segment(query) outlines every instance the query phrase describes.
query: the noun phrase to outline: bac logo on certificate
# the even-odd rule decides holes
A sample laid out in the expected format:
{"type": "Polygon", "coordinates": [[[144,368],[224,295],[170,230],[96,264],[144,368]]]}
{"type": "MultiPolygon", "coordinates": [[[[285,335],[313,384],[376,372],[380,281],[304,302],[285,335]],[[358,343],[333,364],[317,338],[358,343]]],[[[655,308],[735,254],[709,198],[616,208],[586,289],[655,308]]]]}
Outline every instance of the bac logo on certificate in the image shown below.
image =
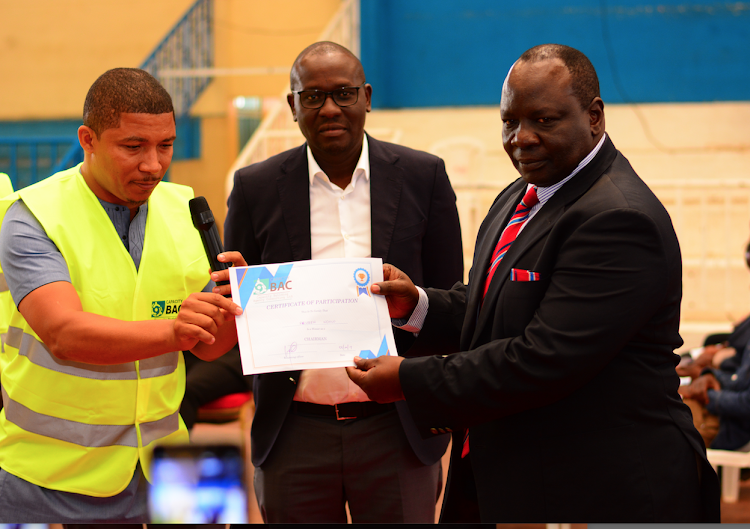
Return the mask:
{"type": "Polygon", "coordinates": [[[240,296],[241,304],[244,310],[251,297],[255,294],[254,302],[261,302],[275,300],[287,299],[291,296],[286,295],[292,288],[292,282],[289,278],[293,263],[271,266],[275,268],[275,273],[271,272],[267,266],[244,267],[233,269],[236,276],[240,296]]]}
{"type": "Polygon", "coordinates": [[[244,374],[294,370],[353,366],[353,357],[373,358],[379,356],[397,354],[385,297],[371,294],[370,288],[373,283],[382,281],[382,260],[373,258],[331,259],[230,268],[230,279],[233,301],[243,307],[243,314],[237,318],[237,329],[244,374]]]}

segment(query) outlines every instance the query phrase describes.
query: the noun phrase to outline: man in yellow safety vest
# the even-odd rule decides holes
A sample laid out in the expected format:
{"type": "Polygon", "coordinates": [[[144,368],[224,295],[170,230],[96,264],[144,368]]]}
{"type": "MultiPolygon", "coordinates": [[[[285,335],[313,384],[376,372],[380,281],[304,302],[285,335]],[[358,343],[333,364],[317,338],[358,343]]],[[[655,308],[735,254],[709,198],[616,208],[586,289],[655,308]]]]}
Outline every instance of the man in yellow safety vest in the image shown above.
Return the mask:
{"type": "MultiPolygon", "coordinates": [[[[236,341],[234,318],[242,309],[217,293],[201,291],[209,284],[209,266],[197,231],[192,226],[188,205],[193,190],[161,181],[171,162],[176,130],[171,97],[155,78],[143,70],[120,68],[103,73],[88,91],[78,137],[85,154],[83,163],[0,200],[0,262],[15,305],[0,357],[3,408],[0,419],[0,522],[148,522],[145,489],[150,451],[156,443],[187,442],[188,434],[178,412],[185,385],[183,349],[209,360],[226,352],[236,341]]],[[[229,252],[221,259],[243,265],[240,255],[229,252]]]]}

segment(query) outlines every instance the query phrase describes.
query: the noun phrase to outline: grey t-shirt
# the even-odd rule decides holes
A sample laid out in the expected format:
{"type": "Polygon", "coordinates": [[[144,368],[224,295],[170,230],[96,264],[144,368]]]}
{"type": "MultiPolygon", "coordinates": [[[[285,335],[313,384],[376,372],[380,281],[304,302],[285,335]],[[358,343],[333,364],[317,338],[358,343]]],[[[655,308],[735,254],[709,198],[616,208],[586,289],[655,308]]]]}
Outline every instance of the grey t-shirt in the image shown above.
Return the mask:
{"type": "MultiPolygon", "coordinates": [[[[67,264],[53,241],[49,238],[41,225],[22,200],[17,200],[7,211],[0,229],[0,261],[5,278],[14,301],[18,305],[23,298],[38,287],[57,281],[71,282],[67,264]]],[[[118,235],[131,256],[137,269],[140,263],[142,253],[148,207],[147,203],[141,206],[131,223],[129,208],[100,200],[100,202],[107,213],[118,235]]]]}

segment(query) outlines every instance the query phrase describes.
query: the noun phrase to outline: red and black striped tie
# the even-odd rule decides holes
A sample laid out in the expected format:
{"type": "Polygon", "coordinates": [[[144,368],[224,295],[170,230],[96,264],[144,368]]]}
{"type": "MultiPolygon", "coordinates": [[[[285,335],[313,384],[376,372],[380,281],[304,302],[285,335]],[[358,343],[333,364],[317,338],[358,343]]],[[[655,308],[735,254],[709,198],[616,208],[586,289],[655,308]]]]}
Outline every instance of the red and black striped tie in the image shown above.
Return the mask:
{"type": "Polygon", "coordinates": [[[486,274],[485,285],[483,295],[483,300],[489,288],[492,278],[502,259],[517,236],[521,228],[528,219],[531,210],[539,201],[536,190],[536,186],[532,186],[526,193],[521,201],[517,206],[514,213],[505,229],[504,229],[493,253],[492,259],[486,274]]]}

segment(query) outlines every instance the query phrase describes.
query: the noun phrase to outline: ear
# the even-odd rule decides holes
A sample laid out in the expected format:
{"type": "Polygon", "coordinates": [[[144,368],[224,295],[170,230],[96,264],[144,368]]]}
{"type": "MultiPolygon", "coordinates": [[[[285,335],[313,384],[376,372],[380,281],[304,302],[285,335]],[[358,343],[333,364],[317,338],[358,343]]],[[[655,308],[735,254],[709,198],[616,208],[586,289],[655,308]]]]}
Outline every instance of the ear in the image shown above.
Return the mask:
{"type": "Polygon", "coordinates": [[[371,111],[371,104],[372,86],[369,84],[365,84],[364,89],[364,91],[366,99],[366,111],[369,112],[371,111]]]}
{"type": "Polygon", "coordinates": [[[290,92],[287,96],[287,101],[292,113],[294,123],[295,122],[297,122],[296,109],[295,110],[294,99],[294,94],[290,92]]]}
{"type": "Polygon", "coordinates": [[[595,97],[590,104],[588,110],[590,121],[592,136],[596,137],[601,135],[605,129],[604,104],[600,97],[595,97]]]}
{"type": "Polygon", "coordinates": [[[90,154],[94,152],[95,147],[95,143],[98,142],[98,139],[95,132],[89,126],[81,125],[78,130],[78,136],[79,142],[81,146],[85,152],[90,154]]]}

